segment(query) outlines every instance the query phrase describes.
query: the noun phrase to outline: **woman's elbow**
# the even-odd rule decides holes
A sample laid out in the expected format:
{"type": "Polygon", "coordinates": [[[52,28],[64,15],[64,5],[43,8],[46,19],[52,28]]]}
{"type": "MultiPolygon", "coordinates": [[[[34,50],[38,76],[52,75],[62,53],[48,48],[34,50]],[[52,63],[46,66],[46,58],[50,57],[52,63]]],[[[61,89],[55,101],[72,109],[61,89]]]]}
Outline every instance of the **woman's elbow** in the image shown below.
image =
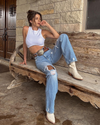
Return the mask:
{"type": "Polygon", "coordinates": [[[58,39],[60,35],[58,35],[60,34],[56,35],[55,39],[56,37],[58,39]]]}

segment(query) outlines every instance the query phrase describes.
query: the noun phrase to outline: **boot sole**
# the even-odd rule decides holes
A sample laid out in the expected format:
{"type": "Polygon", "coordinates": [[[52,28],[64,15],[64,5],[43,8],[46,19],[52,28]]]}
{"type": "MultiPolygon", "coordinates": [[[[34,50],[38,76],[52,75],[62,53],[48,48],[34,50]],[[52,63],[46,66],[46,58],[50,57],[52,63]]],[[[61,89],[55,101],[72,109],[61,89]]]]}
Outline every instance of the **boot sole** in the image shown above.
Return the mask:
{"type": "Polygon", "coordinates": [[[82,81],[84,79],[79,79],[74,77],[69,71],[68,74],[74,78],[74,79],[82,81]]]}

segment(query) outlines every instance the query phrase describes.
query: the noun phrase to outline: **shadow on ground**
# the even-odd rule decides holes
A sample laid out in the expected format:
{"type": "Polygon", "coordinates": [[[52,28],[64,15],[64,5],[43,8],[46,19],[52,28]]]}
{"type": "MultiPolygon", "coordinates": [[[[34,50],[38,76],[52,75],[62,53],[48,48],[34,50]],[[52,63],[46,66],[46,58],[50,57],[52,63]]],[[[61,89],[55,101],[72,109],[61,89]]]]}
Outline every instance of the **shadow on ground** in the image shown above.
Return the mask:
{"type": "Polygon", "coordinates": [[[9,71],[9,67],[5,65],[1,64],[0,65],[0,73],[8,72],[9,71]]]}

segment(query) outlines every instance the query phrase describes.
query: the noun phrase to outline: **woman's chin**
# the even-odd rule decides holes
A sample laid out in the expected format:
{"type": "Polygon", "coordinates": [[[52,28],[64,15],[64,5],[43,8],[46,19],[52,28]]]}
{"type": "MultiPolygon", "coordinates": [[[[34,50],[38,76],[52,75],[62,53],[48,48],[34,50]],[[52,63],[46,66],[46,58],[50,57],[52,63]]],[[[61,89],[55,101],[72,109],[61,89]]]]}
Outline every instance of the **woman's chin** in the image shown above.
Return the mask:
{"type": "Polygon", "coordinates": [[[39,28],[41,26],[36,26],[39,28]]]}
{"type": "Polygon", "coordinates": [[[37,27],[40,27],[42,25],[38,24],[37,23],[37,27]]]}

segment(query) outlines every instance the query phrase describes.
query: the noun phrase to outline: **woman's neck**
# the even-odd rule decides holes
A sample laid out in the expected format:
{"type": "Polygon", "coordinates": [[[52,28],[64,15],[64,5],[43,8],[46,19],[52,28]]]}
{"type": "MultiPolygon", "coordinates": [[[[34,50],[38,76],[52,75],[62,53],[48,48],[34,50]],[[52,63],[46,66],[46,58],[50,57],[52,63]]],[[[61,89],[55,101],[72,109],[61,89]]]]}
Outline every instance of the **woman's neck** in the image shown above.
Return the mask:
{"type": "Polygon", "coordinates": [[[34,26],[32,26],[32,29],[37,31],[38,29],[38,27],[34,26]]]}

